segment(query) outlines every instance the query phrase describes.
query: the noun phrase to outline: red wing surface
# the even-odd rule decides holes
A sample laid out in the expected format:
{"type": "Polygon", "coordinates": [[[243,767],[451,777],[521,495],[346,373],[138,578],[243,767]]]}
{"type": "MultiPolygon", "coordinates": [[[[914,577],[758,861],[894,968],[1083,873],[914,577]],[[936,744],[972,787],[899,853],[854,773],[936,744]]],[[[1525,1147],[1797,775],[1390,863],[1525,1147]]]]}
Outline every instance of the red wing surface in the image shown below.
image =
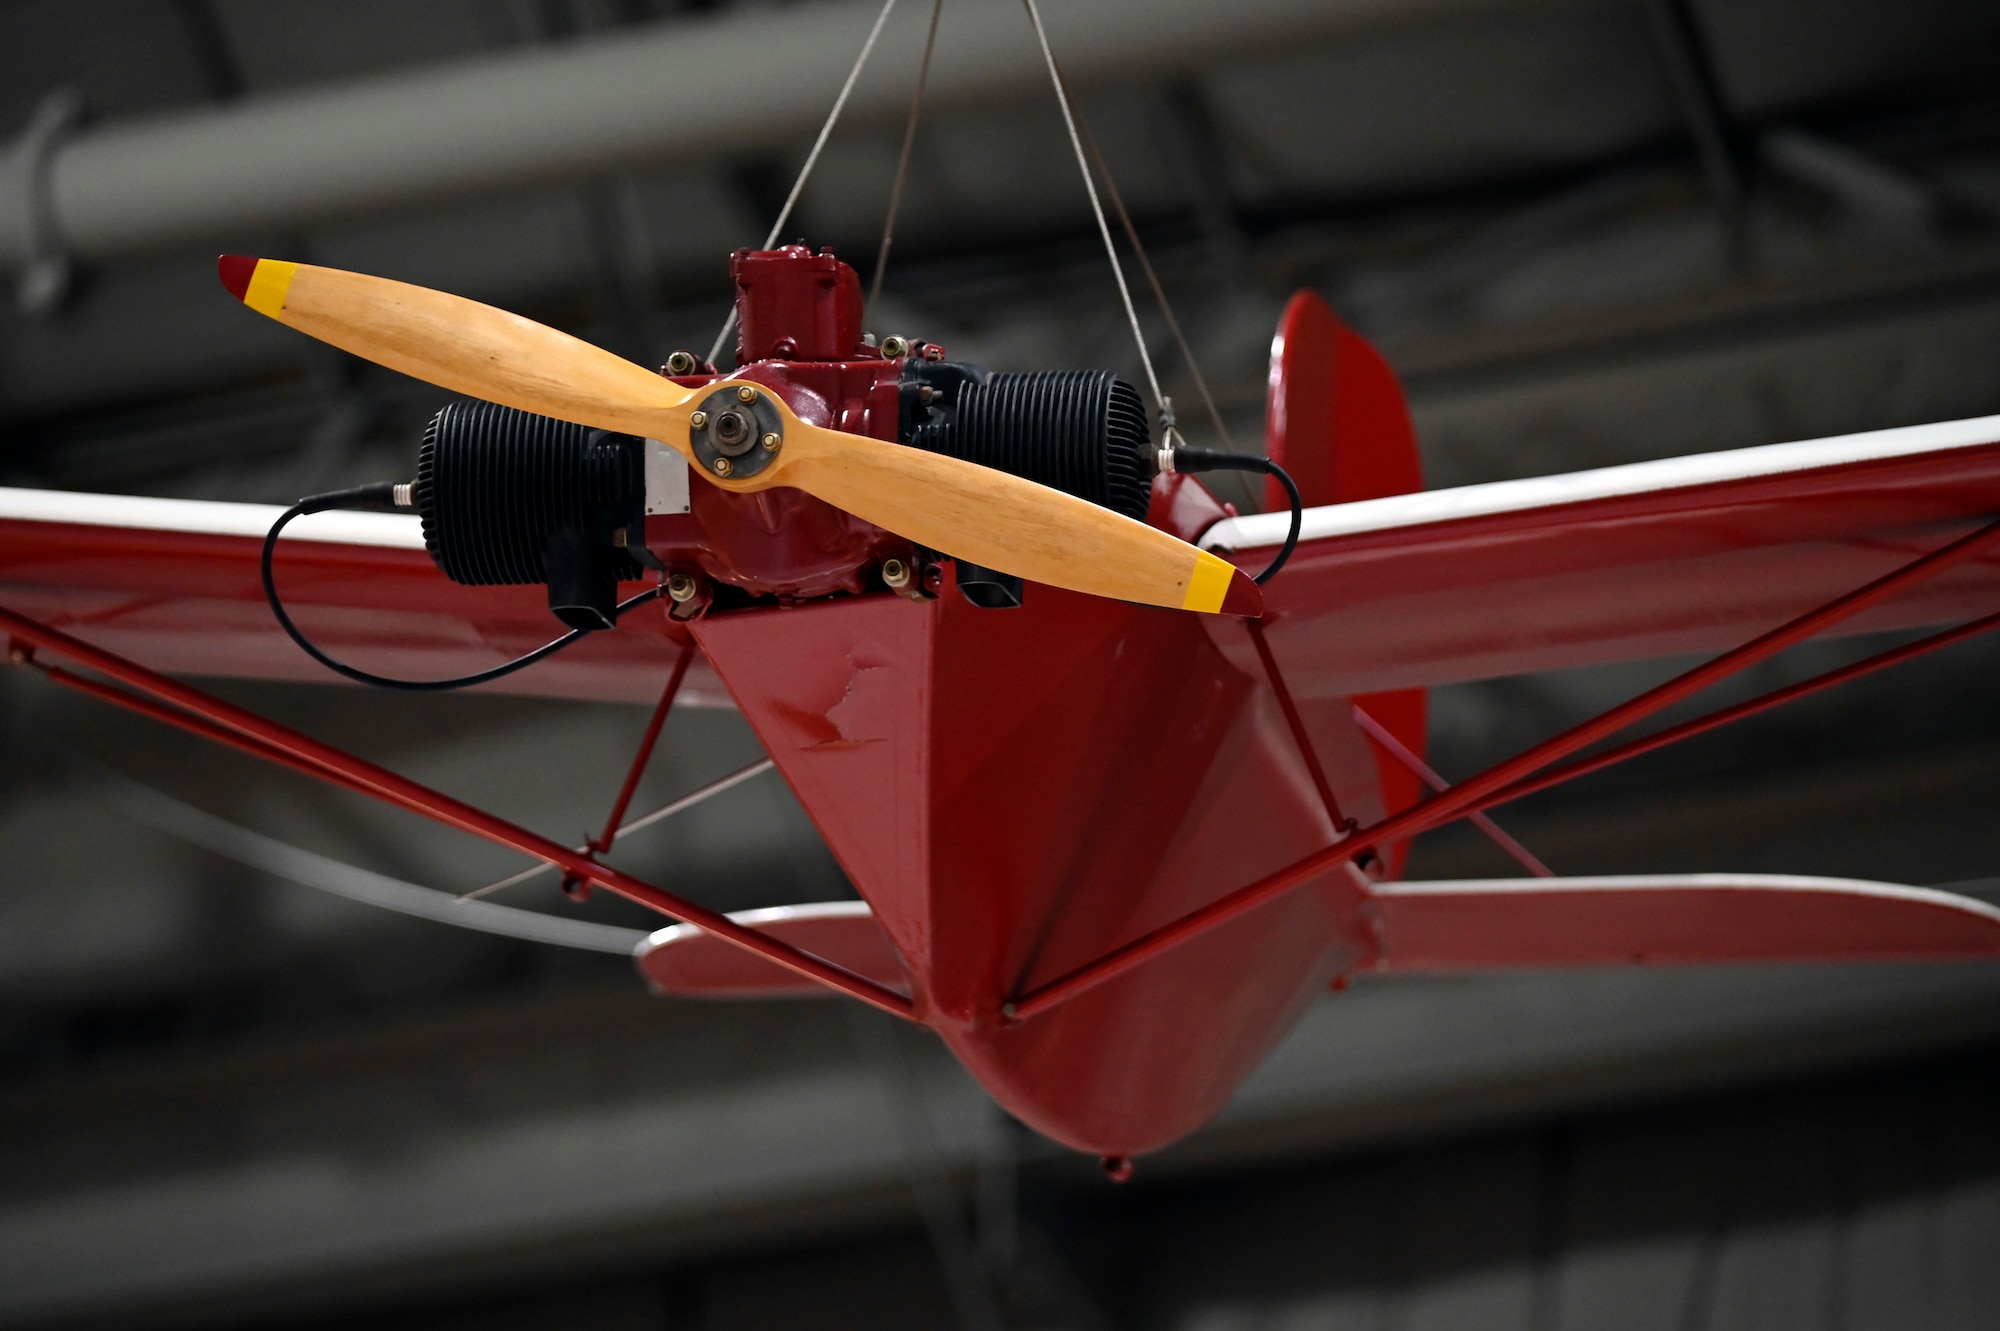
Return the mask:
{"type": "Polygon", "coordinates": [[[1378,969],[1398,973],[1605,965],[1739,962],[1947,960],[2000,957],[2000,911],[1973,899],[1923,888],[1826,878],[1716,874],[1704,875],[1386,883],[1375,886],[1373,904],[1382,951],[1378,969]]]}
{"type": "MultiPolygon", "coordinates": [[[[2000,416],[1823,440],[1706,454],[1566,475],[1411,494],[1308,510],[1298,553],[1266,590],[1268,634],[1296,688],[1311,695],[1348,695],[1616,661],[1727,649],[1878,577],[2000,515],[2000,416]]],[[[1860,632],[1965,619],[2000,609],[2000,553],[1988,553],[1848,622],[1843,631],[1860,632]]],[[[1284,536],[1287,515],[1275,513],[1218,522],[1202,539],[1255,570],[1284,536]]],[[[1242,634],[1215,635],[1231,651],[1242,634]]]]}
{"type": "MultiPolygon", "coordinates": [[[[261,679],[332,681],[337,678],[306,657],[279,629],[265,603],[257,569],[263,534],[281,510],[265,506],[0,489],[0,605],[169,673],[261,679]]],[[[378,673],[410,678],[446,677],[484,669],[538,646],[565,631],[549,612],[542,587],[464,587],[447,580],[426,554],[417,518],[408,515],[330,512],[300,519],[287,530],[277,558],[277,579],[288,608],[307,634],[337,658],[378,673]]],[[[630,614],[615,632],[604,632],[494,686],[501,690],[588,699],[651,702],[676,648],[662,609],[644,605],[630,614]]],[[[701,662],[687,684],[704,701],[727,702],[719,683],[701,662]]]]}

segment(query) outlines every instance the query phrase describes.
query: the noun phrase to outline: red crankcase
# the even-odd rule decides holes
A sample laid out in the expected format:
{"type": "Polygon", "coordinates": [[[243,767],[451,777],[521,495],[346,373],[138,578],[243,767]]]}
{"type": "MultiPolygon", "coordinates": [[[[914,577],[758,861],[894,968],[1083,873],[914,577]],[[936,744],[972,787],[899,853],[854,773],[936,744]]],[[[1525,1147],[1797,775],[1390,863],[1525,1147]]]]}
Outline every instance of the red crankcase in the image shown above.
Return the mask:
{"type": "MultiPolygon", "coordinates": [[[[695,374],[666,374],[678,384],[697,388],[726,377],[760,383],[782,399],[799,418],[809,423],[894,442],[898,436],[903,359],[863,341],[861,289],[855,271],[828,251],[793,245],[770,251],[738,250],[730,259],[737,290],[739,368],[726,376],[705,366],[695,374]]],[[[752,596],[804,600],[880,586],[875,570],[890,557],[914,563],[911,543],[792,487],[775,487],[753,493],[735,493],[697,482],[690,486],[689,513],[649,515],[645,525],[646,548],[668,569],[697,575],[697,605],[704,604],[719,584],[752,596]]],[[[907,347],[907,354],[940,359],[941,348],[907,347]]]]}

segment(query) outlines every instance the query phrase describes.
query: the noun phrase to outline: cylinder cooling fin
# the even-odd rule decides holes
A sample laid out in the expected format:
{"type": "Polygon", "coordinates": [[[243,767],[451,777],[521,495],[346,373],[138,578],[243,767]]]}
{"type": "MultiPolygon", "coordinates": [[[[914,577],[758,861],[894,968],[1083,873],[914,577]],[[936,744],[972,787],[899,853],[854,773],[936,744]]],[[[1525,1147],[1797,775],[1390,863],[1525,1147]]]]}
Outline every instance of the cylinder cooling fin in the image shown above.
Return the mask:
{"type": "Polygon", "coordinates": [[[643,459],[638,440],[489,403],[465,399],[446,406],[429,423],[420,449],[415,495],[427,548],[440,569],[455,581],[469,585],[548,584],[551,610],[572,628],[610,627],[618,582],[640,577],[640,566],[617,542],[618,533],[643,532],[643,459]]]}
{"type": "Polygon", "coordinates": [[[913,365],[903,388],[909,415],[905,443],[1020,476],[1143,521],[1148,507],[1153,469],[1149,426],[1142,400],[1135,388],[1107,372],[1089,370],[992,375],[968,365],[913,365]]]}

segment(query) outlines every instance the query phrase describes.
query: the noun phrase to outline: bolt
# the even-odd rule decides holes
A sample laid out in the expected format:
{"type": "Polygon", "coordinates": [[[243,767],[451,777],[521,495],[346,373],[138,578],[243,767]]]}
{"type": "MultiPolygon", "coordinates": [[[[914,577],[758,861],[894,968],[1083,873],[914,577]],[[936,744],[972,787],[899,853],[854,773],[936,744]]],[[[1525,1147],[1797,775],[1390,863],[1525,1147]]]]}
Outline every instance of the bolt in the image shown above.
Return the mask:
{"type": "Polygon", "coordinates": [[[717,475],[726,477],[730,475],[733,469],[732,464],[728,458],[717,458],[712,465],[714,471],[717,475]]]}
{"type": "Polygon", "coordinates": [[[911,579],[911,570],[909,565],[899,558],[890,558],[883,561],[881,568],[881,576],[886,585],[895,589],[900,589],[908,585],[911,579]]]}
{"type": "Polygon", "coordinates": [[[666,581],[666,588],[670,599],[676,603],[685,603],[694,598],[698,589],[697,581],[693,575],[684,571],[671,572],[666,581]]]}
{"type": "Polygon", "coordinates": [[[895,359],[904,356],[909,348],[909,343],[906,338],[896,335],[890,335],[883,338],[880,347],[883,356],[888,359],[895,359]]]}
{"type": "Polygon", "coordinates": [[[926,407],[930,406],[936,397],[936,389],[930,383],[919,386],[918,393],[919,402],[926,407]]]}
{"type": "Polygon", "coordinates": [[[690,416],[690,424],[692,428],[698,430],[706,428],[708,424],[707,412],[698,410],[690,416]]]}
{"type": "Polygon", "coordinates": [[[757,399],[757,390],[747,385],[737,388],[737,397],[740,402],[747,404],[755,403],[757,399]]]}
{"type": "Polygon", "coordinates": [[[781,436],[774,432],[763,434],[761,441],[761,445],[764,450],[771,452],[777,451],[781,443],[781,436]]]}
{"type": "Polygon", "coordinates": [[[18,643],[10,644],[8,652],[8,658],[11,664],[18,667],[27,665],[32,657],[28,648],[18,643]]]}

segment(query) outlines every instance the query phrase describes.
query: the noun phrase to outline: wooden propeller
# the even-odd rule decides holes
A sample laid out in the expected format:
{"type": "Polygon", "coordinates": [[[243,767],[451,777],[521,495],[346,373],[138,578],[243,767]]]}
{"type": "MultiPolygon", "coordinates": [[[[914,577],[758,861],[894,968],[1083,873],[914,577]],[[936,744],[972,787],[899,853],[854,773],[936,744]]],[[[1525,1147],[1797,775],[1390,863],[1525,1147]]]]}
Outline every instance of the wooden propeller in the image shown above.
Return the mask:
{"type": "Polygon", "coordinates": [[[223,255],[218,265],[223,284],[248,306],[321,341],[450,390],[539,414],[662,441],[683,453],[708,482],[736,492],[790,485],[913,541],[961,559],[1044,584],[1138,603],[1208,612],[1260,615],[1263,603],[1256,584],[1233,565],[1156,529],[1070,495],[973,463],[807,423],[767,389],[728,381],[691,390],[577,338],[503,311],[444,293],[376,277],[275,260],[223,255]],[[754,476],[725,479],[702,464],[693,447],[691,417],[718,389],[751,388],[782,420],[779,449],[754,476]]]}

